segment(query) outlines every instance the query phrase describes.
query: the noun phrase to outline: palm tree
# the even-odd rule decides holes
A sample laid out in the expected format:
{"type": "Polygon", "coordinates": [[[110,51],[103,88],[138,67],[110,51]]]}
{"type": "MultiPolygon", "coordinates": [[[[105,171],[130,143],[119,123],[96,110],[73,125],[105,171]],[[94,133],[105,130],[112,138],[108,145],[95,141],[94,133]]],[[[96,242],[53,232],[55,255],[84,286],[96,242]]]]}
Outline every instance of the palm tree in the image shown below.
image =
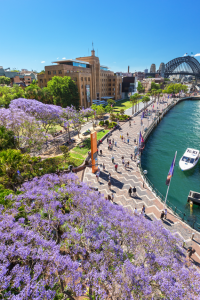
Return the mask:
{"type": "Polygon", "coordinates": [[[132,115],[134,114],[134,110],[136,109],[134,109],[137,102],[136,97],[135,99],[135,95],[131,95],[133,96],[130,96],[130,100],[132,103],[132,115]]]}

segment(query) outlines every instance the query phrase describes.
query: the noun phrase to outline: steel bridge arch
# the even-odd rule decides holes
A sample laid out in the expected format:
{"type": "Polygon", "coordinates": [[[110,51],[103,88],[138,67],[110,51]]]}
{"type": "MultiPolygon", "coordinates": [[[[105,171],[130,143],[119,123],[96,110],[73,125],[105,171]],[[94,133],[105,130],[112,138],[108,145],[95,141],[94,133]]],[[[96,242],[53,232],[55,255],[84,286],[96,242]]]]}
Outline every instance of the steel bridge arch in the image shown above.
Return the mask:
{"type": "MultiPolygon", "coordinates": [[[[199,76],[200,74],[200,63],[193,57],[189,56],[185,56],[183,57],[179,57],[172,60],[168,62],[165,66],[165,72],[164,72],[166,75],[171,74],[173,74],[174,70],[180,65],[183,63],[187,63],[189,65],[193,72],[193,75],[199,76]]],[[[192,74],[191,72],[190,74],[192,74]]]]}

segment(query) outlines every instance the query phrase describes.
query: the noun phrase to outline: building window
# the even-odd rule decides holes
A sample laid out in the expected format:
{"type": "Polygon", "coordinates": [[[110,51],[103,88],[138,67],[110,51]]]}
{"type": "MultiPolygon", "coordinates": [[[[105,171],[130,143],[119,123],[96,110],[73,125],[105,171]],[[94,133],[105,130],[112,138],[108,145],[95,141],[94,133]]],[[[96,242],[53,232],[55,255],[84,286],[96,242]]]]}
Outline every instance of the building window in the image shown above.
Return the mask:
{"type": "Polygon", "coordinates": [[[112,79],[108,79],[109,83],[111,80],[112,79]]]}
{"type": "Polygon", "coordinates": [[[84,92],[82,92],[82,95],[84,95],[84,92]]]}
{"type": "Polygon", "coordinates": [[[115,79],[112,80],[115,81],[115,79]]]}
{"type": "Polygon", "coordinates": [[[56,74],[56,70],[54,70],[53,72],[54,76],[56,74]]]}
{"type": "Polygon", "coordinates": [[[113,83],[113,86],[115,86],[115,83],[113,83]]]}
{"type": "Polygon", "coordinates": [[[88,81],[90,81],[90,77],[88,77],[88,81]]]}
{"type": "Polygon", "coordinates": [[[81,77],[81,81],[83,81],[83,77],[81,77]]]}
{"type": "Polygon", "coordinates": [[[82,90],[83,89],[83,85],[81,85],[82,90]]]}
{"type": "MultiPolygon", "coordinates": [[[[69,69],[68,71],[67,69],[67,73],[70,73],[69,69]]],[[[62,74],[62,71],[60,71],[61,73],[59,74],[62,74]]]]}
{"type": "Polygon", "coordinates": [[[87,77],[85,77],[85,81],[87,81],[87,77]]]}
{"type": "Polygon", "coordinates": [[[111,88],[109,88],[108,91],[111,91],[111,88]]]}
{"type": "Polygon", "coordinates": [[[48,71],[48,75],[51,75],[51,71],[48,71]]]}
{"type": "Polygon", "coordinates": [[[115,88],[113,88],[113,91],[115,91],[115,88]]]}
{"type": "MultiPolygon", "coordinates": [[[[61,74],[62,74],[62,70],[59,70],[58,73],[61,74]]],[[[68,72],[68,71],[67,70],[67,72],[68,72]]]]}
{"type": "Polygon", "coordinates": [[[111,86],[111,84],[108,84],[108,86],[111,86]]]}

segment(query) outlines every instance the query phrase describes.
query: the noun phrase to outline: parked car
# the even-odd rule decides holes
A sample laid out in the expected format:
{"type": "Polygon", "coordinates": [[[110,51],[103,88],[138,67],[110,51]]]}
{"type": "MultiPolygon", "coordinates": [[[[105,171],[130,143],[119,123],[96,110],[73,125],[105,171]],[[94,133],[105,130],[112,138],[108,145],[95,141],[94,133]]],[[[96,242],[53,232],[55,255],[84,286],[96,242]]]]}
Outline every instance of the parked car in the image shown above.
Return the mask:
{"type": "Polygon", "coordinates": [[[91,131],[89,129],[82,134],[83,135],[85,136],[91,133],[91,131]]]}

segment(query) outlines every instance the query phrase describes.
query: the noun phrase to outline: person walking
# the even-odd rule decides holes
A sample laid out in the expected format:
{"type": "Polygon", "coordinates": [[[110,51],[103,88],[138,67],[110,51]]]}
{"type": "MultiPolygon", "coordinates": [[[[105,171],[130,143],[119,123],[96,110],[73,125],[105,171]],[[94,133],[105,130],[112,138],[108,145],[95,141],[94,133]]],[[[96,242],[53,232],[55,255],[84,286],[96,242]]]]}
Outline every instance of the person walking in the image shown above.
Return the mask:
{"type": "Polygon", "coordinates": [[[125,170],[127,167],[127,163],[124,164],[125,170]]]}
{"type": "Polygon", "coordinates": [[[123,134],[121,137],[121,138],[123,142],[123,134]]]}
{"type": "Polygon", "coordinates": [[[113,137],[112,143],[114,146],[114,139],[113,137]]]}
{"type": "Polygon", "coordinates": [[[136,195],[136,190],[135,185],[132,190],[134,198],[136,195]]]}
{"type": "Polygon", "coordinates": [[[134,215],[136,215],[137,217],[138,213],[136,206],[134,210],[134,215]]]}
{"type": "Polygon", "coordinates": [[[115,170],[117,173],[118,164],[115,164],[115,170]]]}
{"type": "Polygon", "coordinates": [[[108,195],[108,200],[111,201],[111,197],[112,196],[108,195]]]}
{"type": "Polygon", "coordinates": [[[108,178],[109,182],[111,179],[111,174],[109,173],[108,178]]]}
{"type": "Polygon", "coordinates": [[[145,205],[143,205],[142,210],[142,211],[145,215],[145,205]]]}
{"type": "Polygon", "coordinates": [[[124,157],[122,157],[122,163],[124,166],[125,162],[124,157]]]}
{"type": "Polygon", "coordinates": [[[129,137],[129,133],[127,131],[127,139],[129,137]]]}
{"type": "Polygon", "coordinates": [[[137,167],[139,167],[140,161],[138,158],[137,163],[137,167]]]}
{"type": "Polygon", "coordinates": [[[163,221],[164,215],[165,215],[163,210],[161,213],[160,219],[163,221]]]}
{"type": "Polygon", "coordinates": [[[102,150],[100,148],[100,154],[102,157],[102,150]]]}
{"type": "Polygon", "coordinates": [[[114,202],[114,194],[112,192],[111,197],[111,201],[114,202]]]}
{"type": "Polygon", "coordinates": [[[127,163],[127,167],[129,167],[129,160],[127,163]]]}
{"type": "Polygon", "coordinates": [[[112,156],[112,163],[114,163],[114,156],[112,156]]]}
{"type": "Polygon", "coordinates": [[[97,172],[96,177],[97,178],[97,182],[99,182],[99,174],[100,176],[99,172],[97,172]]]}
{"type": "Polygon", "coordinates": [[[111,181],[109,179],[108,183],[108,187],[110,191],[111,189],[111,181]]]}
{"type": "Polygon", "coordinates": [[[129,145],[129,139],[128,137],[127,142],[129,145]]]}
{"type": "Polygon", "coordinates": [[[131,121],[129,121],[129,127],[131,127],[131,121]]]}
{"type": "Polygon", "coordinates": [[[105,171],[105,164],[103,162],[103,171],[105,171]]]}
{"type": "Polygon", "coordinates": [[[167,208],[165,208],[164,211],[164,216],[166,220],[167,217],[167,208]]]}
{"type": "Polygon", "coordinates": [[[115,147],[117,147],[117,142],[115,140],[115,147]]]}
{"type": "Polygon", "coordinates": [[[132,193],[132,188],[130,187],[128,191],[130,198],[132,193]]]}
{"type": "Polygon", "coordinates": [[[190,260],[192,255],[196,252],[195,249],[194,249],[191,247],[190,246],[187,250],[189,260],[190,260]]]}
{"type": "Polygon", "coordinates": [[[131,161],[133,158],[133,154],[131,154],[131,161]]]}

